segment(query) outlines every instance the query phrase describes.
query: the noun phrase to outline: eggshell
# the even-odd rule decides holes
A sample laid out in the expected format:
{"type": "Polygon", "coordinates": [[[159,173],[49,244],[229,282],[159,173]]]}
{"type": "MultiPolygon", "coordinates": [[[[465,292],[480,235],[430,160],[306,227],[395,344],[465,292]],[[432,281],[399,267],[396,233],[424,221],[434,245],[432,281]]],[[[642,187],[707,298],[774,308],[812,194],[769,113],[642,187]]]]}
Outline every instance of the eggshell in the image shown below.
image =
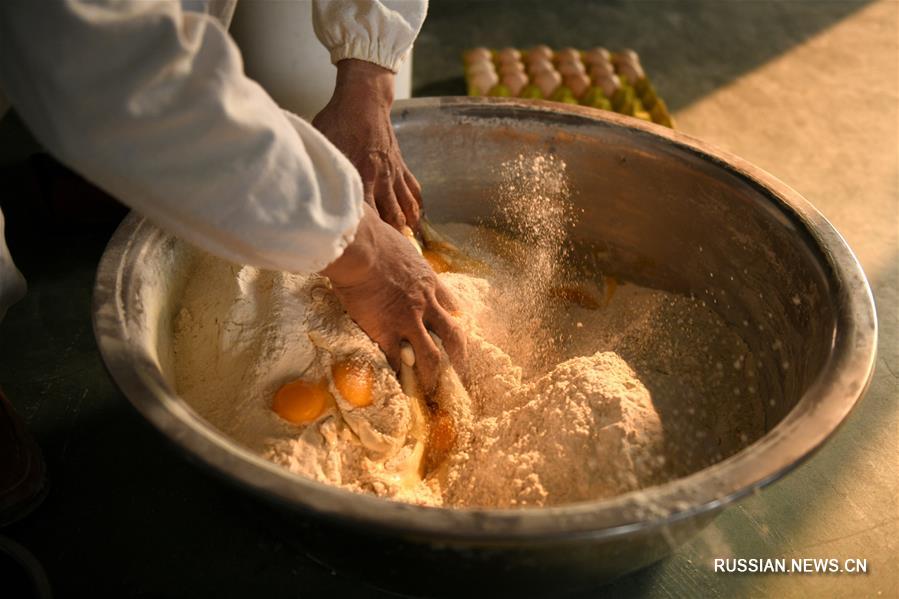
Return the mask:
{"type": "Polygon", "coordinates": [[[537,59],[552,60],[553,52],[549,46],[543,45],[538,45],[531,48],[527,51],[527,62],[537,59]]]}
{"type": "Polygon", "coordinates": [[[601,89],[606,97],[611,98],[613,95],[621,86],[620,80],[618,76],[614,74],[599,78],[595,80],[596,85],[601,89]]]}
{"type": "Polygon", "coordinates": [[[591,65],[589,72],[591,78],[596,79],[613,75],[615,72],[611,63],[607,62],[598,62],[591,65]]]}
{"type": "Polygon", "coordinates": [[[645,76],[644,72],[641,66],[637,64],[622,63],[618,65],[618,74],[626,79],[632,85],[645,76]]]}
{"type": "Polygon", "coordinates": [[[567,61],[576,59],[580,61],[580,53],[576,48],[566,47],[557,51],[554,58],[557,63],[562,63],[567,61]]]}
{"type": "Polygon", "coordinates": [[[469,85],[474,88],[475,92],[479,95],[486,95],[491,88],[498,83],[499,79],[497,74],[494,72],[481,72],[469,78],[469,85]]]}
{"type": "Polygon", "coordinates": [[[536,75],[533,82],[541,91],[544,97],[549,97],[558,88],[562,81],[561,75],[556,71],[545,71],[536,75]]]}
{"type": "Polygon", "coordinates": [[[609,62],[611,59],[611,53],[606,48],[600,47],[594,47],[584,53],[583,60],[589,65],[601,62],[609,62]]]}
{"type": "Polygon", "coordinates": [[[489,61],[477,61],[468,65],[465,70],[467,76],[471,77],[478,74],[486,72],[491,73],[496,73],[496,69],[493,63],[489,61]]]}
{"type": "Polygon", "coordinates": [[[584,65],[580,60],[574,59],[576,60],[567,60],[563,62],[560,62],[557,69],[563,77],[574,74],[583,74],[587,72],[584,65]]]}
{"type": "Polygon", "coordinates": [[[564,77],[563,80],[564,85],[570,89],[573,95],[577,98],[581,98],[591,84],[589,77],[583,73],[574,73],[564,77]]]}
{"type": "Polygon", "coordinates": [[[523,63],[519,62],[508,62],[510,63],[501,64],[499,67],[498,72],[501,78],[505,75],[512,73],[524,73],[525,69],[523,63]]]}
{"type": "Polygon", "coordinates": [[[521,92],[528,82],[528,78],[523,72],[513,72],[502,76],[501,83],[507,87],[513,96],[518,96],[521,92]]]}
{"type": "Polygon", "coordinates": [[[533,77],[542,72],[550,71],[554,70],[554,67],[550,61],[546,59],[540,59],[529,62],[527,69],[528,73],[533,77]]]}
{"type": "Polygon", "coordinates": [[[467,50],[463,55],[463,61],[466,65],[484,60],[488,61],[492,60],[492,53],[488,48],[482,47],[478,47],[467,50]]]}
{"type": "Polygon", "coordinates": [[[611,57],[611,61],[615,64],[630,64],[635,66],[640,64],[639,56],[633,49],[626,49],[617,53],[611,57]]]}
{"type": "Polygon", "coordinates": [[[509,47],[511,48],[504,48],[496,53],[496,61],[501,64],[520,61],[521,57],[521,53],[519,50],[509,47]]]}

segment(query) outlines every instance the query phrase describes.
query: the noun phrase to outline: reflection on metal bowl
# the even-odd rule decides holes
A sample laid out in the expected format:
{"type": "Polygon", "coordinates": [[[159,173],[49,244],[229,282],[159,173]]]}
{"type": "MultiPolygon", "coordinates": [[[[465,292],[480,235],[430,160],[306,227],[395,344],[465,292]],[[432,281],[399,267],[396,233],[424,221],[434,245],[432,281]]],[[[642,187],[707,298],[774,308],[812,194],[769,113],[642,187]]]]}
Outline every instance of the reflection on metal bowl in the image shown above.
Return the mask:
{"type": "Polygon", "coordinates": [[[499,164],[527,151],[552,152],[565,161],[575,204],[584,211],[571,233],[572,241],[599,249],[597,266],[630,281],[682,293],[717,294],[716,308],[729,323],[766,322],[765,328],[747,327],[746,342],[761,359],[767,383],[778,387],[777,402],[765,401],[766,435],[720,463],[670,483],[610,499],[550,508],[511,510],[427,508],[353,493],[300,478],[231,442],[192,411],[173,389],[171,344],[172,320],[186,269],[183,244],[134,214],[128,218],[113,237],[100,264],[95,290],[94,329],[105,363],[120,389],[143,415],[184,452],[271,509],[262,510],[285,535],[321,562],[376,585],[415,594],[452,594],[466,588],[503,593],[565,590],[599,584],[658,560],[705,526],[726,505],[779,478],[814,452],[832,434],[864,392],[872,374],[877,333],[873,301],[863,271],[842,238],[816,210],[792,189],[758,168],[678,132],[608,113],[574,106],[495,99],[434,98],[398,102],[394,111],[395,128],[407,161],[425,188],[431,221],[478,222],[491,216],[499,164]]]}

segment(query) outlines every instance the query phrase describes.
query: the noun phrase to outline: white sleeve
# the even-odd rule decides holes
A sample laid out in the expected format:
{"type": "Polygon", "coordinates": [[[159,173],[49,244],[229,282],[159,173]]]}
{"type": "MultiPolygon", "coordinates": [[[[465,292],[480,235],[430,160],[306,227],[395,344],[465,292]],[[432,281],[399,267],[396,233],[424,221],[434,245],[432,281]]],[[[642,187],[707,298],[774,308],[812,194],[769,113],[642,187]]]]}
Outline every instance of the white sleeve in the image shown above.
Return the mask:
{"type": "Polygon", "coordinates": [[[178,2],[3,0],[0,4],[0,86],[39,141],[61,161],[159,225],[205,249],[232,261],[273,269],[305,272],[318,271],[339,256],[352,237],[362,213],[363,193],[358,173],[349,161],[311,125],[282,111],[258,85],[244,75],[239,51],[218,22],[206,15],[182,12],[178,2]]]}
{"type": "Polygon", "coordinates": [[[409,52],[420,30],[426,16],[428,4],[427,0],[313,0],[313,24],[317,37],[330,52],[333,64],[348,57],[375,63],[394,72],[398,71],[409,52]]]}

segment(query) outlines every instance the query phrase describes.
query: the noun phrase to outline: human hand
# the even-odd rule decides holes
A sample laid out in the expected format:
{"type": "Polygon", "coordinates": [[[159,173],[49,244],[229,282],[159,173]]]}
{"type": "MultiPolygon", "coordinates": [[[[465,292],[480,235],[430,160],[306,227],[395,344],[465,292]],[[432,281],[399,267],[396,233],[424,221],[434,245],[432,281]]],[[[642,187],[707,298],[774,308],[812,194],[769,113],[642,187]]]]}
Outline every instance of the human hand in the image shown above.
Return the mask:
{"type": "Polygon", "coordinates": [[[394,73],[370,62],[347,58],[337,63],[337,79],[334,92],[328,104],[312,121],[313,125],[344,153],[359,171],[363,184],[366,202],[376,209],[383,220],[399,231],[405,224],[417,231],[422,206],[421,187],[404,162],[390,120],[390,112],[393,101],[394,73]]]}
{"type": "Polygon", "coordinates": [[[455,300],[436,275],[407,239],[380,219],[373,208],[364,205],[364,214],[358,226],[354,240],[340,257],[320,273],[330,278],[334,291],[351,318],[380,346],[392,367],[399,372],[401,360],[400,344],[408,340],[415,353],[415,367],[421,385],[426,392],[432,391],[437,383],[440,352],[427,330],[432,330],[441,340],[453,365],[464,381],[467,374],[466,342],[459,326],[451,314],[456,308],[455,300]]]}

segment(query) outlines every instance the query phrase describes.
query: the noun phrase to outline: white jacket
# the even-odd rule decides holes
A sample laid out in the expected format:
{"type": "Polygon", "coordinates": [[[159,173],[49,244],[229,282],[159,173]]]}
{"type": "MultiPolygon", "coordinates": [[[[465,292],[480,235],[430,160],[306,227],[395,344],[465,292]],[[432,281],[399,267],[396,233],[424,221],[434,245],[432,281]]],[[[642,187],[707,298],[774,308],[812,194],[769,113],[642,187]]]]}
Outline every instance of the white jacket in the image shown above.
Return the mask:
{"type": "MultiPolygon", "coordinates": [[[[351,240],[362,212],[363,192],[358,174],[349,161],[307,122],[281,110],[259,85],[244,75],[240,53],[215,14],[228,25],[236,0],[186,0],[182,3],[139,0],[1,0],[0,5],[0,88],[36,137],[51,154],[124,203],[180,237],[231,261],[273,269],[303,272],[318,271],[334,260],[351,240]]],[[[344,58],[363,59],[396,71],[408,53],[424,19],[428,0],[314,0],[314,28],[335,62],[344,58]]],[[[0,297],[5,292],[0,272],[0,297]]],[[[0,269],[5,264],[2,243],[0,269]]]]}

